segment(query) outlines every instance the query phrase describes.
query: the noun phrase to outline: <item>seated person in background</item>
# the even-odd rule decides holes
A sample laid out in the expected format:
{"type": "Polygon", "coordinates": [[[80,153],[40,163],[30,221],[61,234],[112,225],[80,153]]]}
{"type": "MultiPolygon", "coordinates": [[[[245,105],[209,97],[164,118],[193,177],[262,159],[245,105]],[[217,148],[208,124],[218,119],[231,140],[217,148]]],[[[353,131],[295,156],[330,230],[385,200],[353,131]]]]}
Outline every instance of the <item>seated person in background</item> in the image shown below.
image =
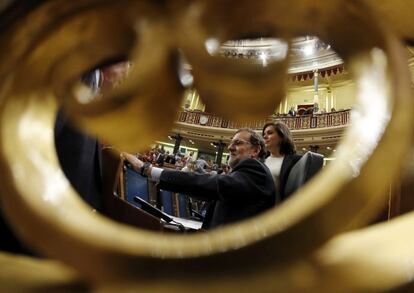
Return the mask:
{"type": "Polygon", "coordinates": [[[169,152],[168,150],[165,155],[164,162],[170,164],[172,164],[173,158],[173,157],[169,152]]]}
{"type": "Polygon", "coordinates": [[[157,159],[156,160],[156,165],[162,167],[164,163],[165,158],[165,154],[161,152],[158,155],[157,159]]]}
{"type": "Polygon", "coordinates": [[[275,188],[273,180],[268,168],[261,161],[265,154],[263,139],[251,129],[240,129],[235,134],[228,148],[230,153],[229,164],[232,170],[229,174],[215,175],[189,173],[171,170],[165,170],[145,164],[134,156],[126,153],[121,154],[132,166],[135,170],[159,183],[159,188],[167,190],[183,193],[195,198],[212,202],[207,211],[202,227],[206,229],[214,228],[228,223],[232,223],[259,214],[275,205],[275,188]]]}
{"type": "Polygon", "coordinates": [[[181,171],[186,172],[194,172],[195,170],[195,161],[190,161],[192,160],[188,161],[187,161],[186,165],[181,169],[181,171]]]}
{"type": "Polygon", "coordinates": [[[186,163],[190,163],[192,162],[194,163],[195,161],[194,156],[194,152],[193,151],[189,152],[189,153],[186,159],[186,163]]]}
{"type": "Polygon", "coordinates": [[[213,163],[211,169],[210,174],[218,174],[218,165],[214,163],[214,165],[213,163]]]}
{"type": "Polygon", "coordinates": [[[208,164],[206,161],[204,156],[202,155],[196,160],[195,165],[196,165],[195,170],[196,173],[202,174],[206,173],[206,172],[205,168],[209,165],[208,164]]]}
{"type": "Polygon", "coordinates": [[[183,158],[179,156],[176,160],[175,167],[176,170],[181,170],[184,166],[184,162],[183,158]]]}
{"type": "Polygon", "coordinates": [[[332,112],[336,112],[336,110],[333,106],[330,111],[332,112]]]}
{"type": "Polygon", "coordinates": [[[159,153],[163,154],[164,156],[165,152],[164,145],[161,145],[161,148],[159,149],[159,153]]]}
{"type": "Polygon", "coordinates": [[[273,122],[264,125],[262,132],[266,147],[270,155],[265,160],[265,165],[269,168],[274,180],[276,191],[276,204],[286,199],[291,194],[285,194],[285,187],[289,173],[295,163],[302,157],[296,154],[296,150],[290,130],[284,123],[280,122],[273,123],[273,122]]]}
{"type": "Polygon", "coordinates": [[[222,164],[222,166],[218,173],[219,174],[228,174],[230,172],[230,168],[228,164],[222,164]]]}

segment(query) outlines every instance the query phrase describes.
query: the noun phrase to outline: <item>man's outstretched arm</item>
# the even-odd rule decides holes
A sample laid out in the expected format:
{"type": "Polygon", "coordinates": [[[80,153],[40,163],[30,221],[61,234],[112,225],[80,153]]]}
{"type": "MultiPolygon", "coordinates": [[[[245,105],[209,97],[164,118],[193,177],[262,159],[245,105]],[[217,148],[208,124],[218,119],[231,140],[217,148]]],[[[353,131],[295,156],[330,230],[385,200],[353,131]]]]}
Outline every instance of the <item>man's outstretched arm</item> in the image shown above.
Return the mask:
{"type": "Polygon", "coordinates": [[[141,169],[144,164],[144,163],[135,156],[131,154],[124,152],[121,153],[121,158],[122,158],[128,162],[129,163],[130,163],[132,167],[135,171],[140,172],[141,169]]]}
{"type": "Polygon", "coordinates": [[[149,163],[145,163],[133,155],[125,152],[121,152],[121,158],[129,162],[134,170],[144,176],[148,177],[157,182],[159,181],[160,176],[163,171],[163,169],[155,167],[154,167],[149,163]],[[145,164],[149,165],[144,168],[145,164]]]}

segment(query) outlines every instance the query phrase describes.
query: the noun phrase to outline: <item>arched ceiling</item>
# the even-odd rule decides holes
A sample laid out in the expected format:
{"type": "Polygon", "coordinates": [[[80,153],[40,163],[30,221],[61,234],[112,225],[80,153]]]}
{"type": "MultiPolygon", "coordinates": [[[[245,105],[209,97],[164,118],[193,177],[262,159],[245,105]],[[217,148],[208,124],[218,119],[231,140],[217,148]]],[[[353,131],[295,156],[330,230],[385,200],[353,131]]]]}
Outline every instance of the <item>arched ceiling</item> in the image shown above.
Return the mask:
{"type": "MultiPolygon", "coordinates": [[[[291,45],[291,60],[289,70],[292,74],[330,67],[341,64],[343,60],[331,50],[330,46],[313,37],[307,36],[295,39],[291,45]],[[308,55],[306,50],[311,47],[315,49],[308,55]]],[[[414,46],[414,19],[412,16],[414,12],[414,1],[400,0],[367,0],[368,4],[373,6],[378,13],[383,16],[387,24],[410,46],[414,46]]],[[[283,51],[285,44],[276,40],[261,40],[250,40],[231,42],[226,43],[221,47],[227,57],[236,57],[240,58],[244,54],[249,58],[255,57],[260,62],[267,62],[275,54],[277,59],[283,51]],[[251,52],[256,50],[256,54],[251,52]]],[[[413,58],[413,51],[409,49],[409,59],[413,58]]]]}
{"type": "MultiPolygon", "coordinates": [[[[342,64],[343,60],[333,51],[330,45],[323,42],[317,38],[312,36],[307,36],[294,39],[290,45],[289,60],[290,58],[289,73],[292,74],[336,66],[342,64]]],[[[224,43],[220,49],[220,54],[227,58],[249,59],[253,62],[263,64],[264,67],[270,62],[279,60],[287,57],[288,44],[282,40],[266,38],[260,38],[258,39],[250,39],[229,41],[224,43]]]]}

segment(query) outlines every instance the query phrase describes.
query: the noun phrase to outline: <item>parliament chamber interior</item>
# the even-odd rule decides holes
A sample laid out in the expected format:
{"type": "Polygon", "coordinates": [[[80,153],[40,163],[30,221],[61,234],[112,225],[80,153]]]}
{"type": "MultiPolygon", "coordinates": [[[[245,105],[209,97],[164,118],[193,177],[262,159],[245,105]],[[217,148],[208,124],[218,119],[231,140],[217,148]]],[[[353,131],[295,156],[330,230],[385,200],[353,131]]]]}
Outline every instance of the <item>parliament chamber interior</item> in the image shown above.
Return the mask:
{"type": "Polygon", "coordinates": [[[294,0],[240,1],[129,1],[77,0],[32,1],[0,0],[0,133],[0,171],[0,292],[13,292],[114,292],[253,292],[411,292],[414,288],[414,239],[410,232],[414,223],[414,123],[413,108],[414,52],[414,2],[401,1],[294,0]]]}

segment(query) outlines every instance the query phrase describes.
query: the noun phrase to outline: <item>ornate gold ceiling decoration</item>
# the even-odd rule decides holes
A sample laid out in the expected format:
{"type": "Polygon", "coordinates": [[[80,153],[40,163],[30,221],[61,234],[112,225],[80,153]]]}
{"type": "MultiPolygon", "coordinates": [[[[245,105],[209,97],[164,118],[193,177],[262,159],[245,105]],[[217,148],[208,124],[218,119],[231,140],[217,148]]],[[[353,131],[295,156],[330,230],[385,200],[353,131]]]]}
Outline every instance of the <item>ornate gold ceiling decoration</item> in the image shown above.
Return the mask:
{"type": "Polygon", "coordinates": [[[348,231],[365,226],[384,204],[386,192],[410,147],[413,131],[412,101],[409,76],[402,44],[366,2],[342,0],[320,1],[299,0],[285,1],[240,1],[230,10],[224,1],[122,1],[87,0],[69,1],[57,0],[46,2],[10,28],[0,37],[0,135],[1,204],[17,232],[34,248],[46,255],[60,260],[77,270],[91,285],[109,290],[136,289],[145,292],[193,292],[195,287],[203,291],[271,292],[278,291],[388,290],[408,283],[414,271],[412,264],[414,238],[410,233],[414,215],[355,232],[348,231]],[[290,42],[292,38],[311,34],[330,44],[348,65],[357,87],[354,121],[337,152],[337,159],[289,201],[260,216],[207,233],[184,236],[164,235],[133,229],[91,213],[76,195],[59,167],[53,144],[53,124],[57,107],[61,104],[84,129],[105,138],[123,150],[138,150],[167,132],[176,118],[173,114],[179,107],[182,91],[177,72],[178,51],[182,51],[193,68],[194,84],[207,106],[218,114],[239,119],[262,117],[270,113],[283,98],[289,58],[274,62],[265,67],[211,55],[205,49],[205,41],[213,38],[222,41],[236,38],[256,31],[290,42]],[[72,88],[82,73],[108,58],[128,54],[135,64],[128,80],[107,98],[88,104],[81,104],[72,97],[72,88]],[[254,21],[246,21],[253,14],[254,21]]]}
{"type": "MultiPolygon", "coordinates": [[[[343,64],[343,60],[332,50],[330,45],[325,43],[317,38],[310,36],[291,39],[288,72],[292,74],[299,73],[332,67],[338,67],[343,64]]],[[[252,62],[258,63],[265,66],[273,61],[282,59],[286,57],[289,47],[288,43],[282,40],[274,39],[261,38],[259,39],[248,39],[227,41],[220,46],[219,53],[223,56],[229,58],[248,59],[252,62]]],[[[209,42],[214,44],[214,39],[210,39],[209,42]]]]}

